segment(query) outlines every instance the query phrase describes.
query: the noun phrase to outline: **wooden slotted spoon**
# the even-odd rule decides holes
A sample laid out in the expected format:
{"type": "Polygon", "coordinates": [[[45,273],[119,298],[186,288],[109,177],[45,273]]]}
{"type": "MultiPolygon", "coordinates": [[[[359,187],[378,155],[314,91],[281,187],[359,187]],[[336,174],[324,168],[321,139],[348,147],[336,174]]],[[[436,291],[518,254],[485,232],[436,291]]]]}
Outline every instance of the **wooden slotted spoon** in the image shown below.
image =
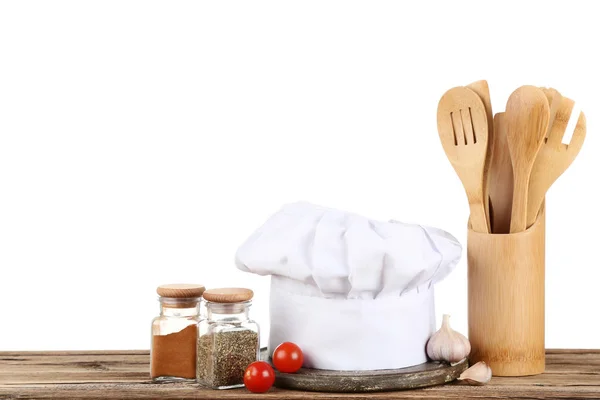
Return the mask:
{"type": "Polygon", "coordinates": [[[508,144],[513,168],[514,186],[510,233],[525,231],[527,225],[527,206],[529,186],[531,172],[538,153],[544,141],[549,121],[549,105],[546,96],[542,90],[533,86],[522,86],[513,92],[508,100],[505,113],[508,144]]]}
{"type": "Polygon", "coordinates": [[[488,127],[486,110],[480,97],[471,89],[464,87],[456,87],[446,92],[442,97],[438,105],[437,116],[438,131],[442,145],[447,156],[465,188],[470,208],[470,220],[472,229],[477,232],[489,233],[489,228],[484,201],[484,174],[488,143],[488,127]]]}
{"type": "Polygon", "coordinates": [[[574,104],[573,100],[561,96],[555,117],[546,139],[544,141],[535,161],[531,174],[529,186],[529,197],[527,207],[527,227],[531,226],[535,221],[539,212],[547,191],[551,186],[573,162],[582,147],[586,134],[586,118],[582,111],[579,116],[570,144],[563,144],[562,140],[571,116],[574,104]]]}

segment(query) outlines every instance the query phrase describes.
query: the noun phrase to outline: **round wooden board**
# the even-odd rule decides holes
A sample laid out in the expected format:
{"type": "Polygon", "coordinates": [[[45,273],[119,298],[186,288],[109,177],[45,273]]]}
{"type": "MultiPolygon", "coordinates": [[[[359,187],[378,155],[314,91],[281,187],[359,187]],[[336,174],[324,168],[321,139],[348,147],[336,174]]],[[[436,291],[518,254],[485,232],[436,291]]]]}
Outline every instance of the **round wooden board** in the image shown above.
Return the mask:
{"type": "MultiPolygon", "coordinates": [[[[456,379],[469,365],[466,359],[453,366],[444,363],[430,362],[411,367],[392,370],[362,371],[339,371],[302,368],[297,372],[292,374],[278,372],[275,368],[276,379],[275,386],[281,388],[319,392],[369,392],[402,390],[420,388],[447,383],[456,379]]],[[[270,358],[266,349],[261,350],[261,359],[270,362],[270,358]]]]}

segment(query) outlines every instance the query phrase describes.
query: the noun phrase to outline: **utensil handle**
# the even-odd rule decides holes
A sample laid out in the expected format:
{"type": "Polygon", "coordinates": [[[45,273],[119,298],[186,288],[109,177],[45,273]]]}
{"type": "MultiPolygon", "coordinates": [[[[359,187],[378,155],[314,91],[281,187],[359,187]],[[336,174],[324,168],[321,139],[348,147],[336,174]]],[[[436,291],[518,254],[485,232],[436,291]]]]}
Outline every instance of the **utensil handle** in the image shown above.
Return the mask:
{"type": "MultiPolygon", "coordinates": [[[[527,203],[528,193],[529,179],[515,179],[515,185],[513,195],[513,199],[511,221],[511,226],[510,233],[517,233],[526,230],[527,220],[527,203]]],[[[529,177],[529,172],[525,175],[529,177]]]]}
{"type": "Polygon", "coordinates": [[[481,203],[470,204],[470,216],[471,226],[474,231],[482,233],[488,233],[490,232],[488,224],[488,220],[485,206],[482,201],[481,203]]]}
{"type": "Polygon", "coordinates": [[[497,113],[494,118],[494,129],[493,138],[490,155],[491,161],[489,176],[489,193],[491,202],[490,211],[490,232],[505,234],[510,232],[510,224],[512,208],[513,194],[513,172],[507,140],[506,123],[504,113],[497,113]]]}
{"type": "Polygon", "coordinates": [[[528,201],[527,210],[527,227],[529,227],[535,223],[541,209],[545,194],[535,193],[530,189],[530,193],[528,201]]]}

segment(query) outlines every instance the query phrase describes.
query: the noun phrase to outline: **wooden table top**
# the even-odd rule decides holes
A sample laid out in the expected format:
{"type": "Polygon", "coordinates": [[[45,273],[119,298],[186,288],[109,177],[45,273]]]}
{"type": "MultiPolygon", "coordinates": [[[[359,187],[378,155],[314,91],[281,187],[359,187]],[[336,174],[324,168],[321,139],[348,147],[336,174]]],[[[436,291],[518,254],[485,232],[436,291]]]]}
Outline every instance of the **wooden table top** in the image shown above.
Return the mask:
{"type": "Polygon", "coordinates": [[[106,399],[110,398],[129,399],[255,399],[261,398],[306,400],[311,399],[438,399],[442,398],[457,399],[541,399],[596,399],[600,398],[600,350],[548,350],[546,373],[538,376],[514,378],[494,377],[488,385],[479,387],[451,384],[416,390],[362,394],[313,393],[281,390],[274,388],[264,394],[252,394],[245,389],[225,390],[218,391],[202,388],[195,384],[152,384],[149,379],[149,351],[57,352],[0,352],[0,399],[106,399]]]}

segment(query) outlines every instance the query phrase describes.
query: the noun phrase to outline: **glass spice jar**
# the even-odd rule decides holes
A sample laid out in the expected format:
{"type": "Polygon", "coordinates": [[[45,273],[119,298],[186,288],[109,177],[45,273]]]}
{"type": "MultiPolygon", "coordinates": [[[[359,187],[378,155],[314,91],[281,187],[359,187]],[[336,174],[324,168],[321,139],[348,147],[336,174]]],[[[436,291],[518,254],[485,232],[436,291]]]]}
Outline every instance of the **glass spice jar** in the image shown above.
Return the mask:
{"type": "Polygon", "coordinates": [[[224,288],[222,289],[211,289],[204,292],[203,297],[206,303],[207,318],[200,321],[198,325],[197,374],[197,379],[200,384],[216,389],[225,389],[242,387],[245,370],[251,363],[259,359],[259,325],[249,318],[249,310],[253,293],[251,289],[235,288],[224,288]]]}
{"type": "Polygon", "coordinates": [[[183,284],[170,284],[157,287],[160,305],[160,315],[152,320],[151,367],[151,377],[153,381],[168,381],[195,380],[196,374],[196,363],[197,329],[198,323],[201,319],[200,314],[201,297],[205,289],[203,285],[183,284]]]}

